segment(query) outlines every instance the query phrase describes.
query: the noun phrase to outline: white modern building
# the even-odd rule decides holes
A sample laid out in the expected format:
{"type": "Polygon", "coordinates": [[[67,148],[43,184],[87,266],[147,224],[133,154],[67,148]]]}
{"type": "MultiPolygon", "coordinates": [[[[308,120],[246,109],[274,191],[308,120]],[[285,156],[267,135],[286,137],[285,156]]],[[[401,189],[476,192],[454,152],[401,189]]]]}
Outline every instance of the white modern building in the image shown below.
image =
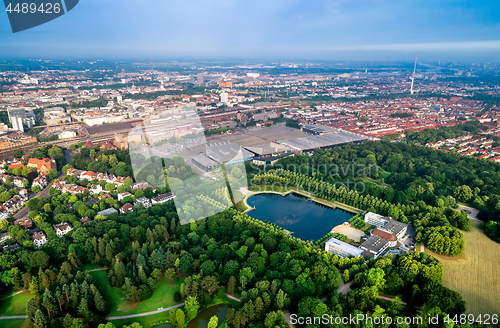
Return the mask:
{"type": "Polygon", "coordinates": [[[381,227],[385,225],[389,221],[390,217],[385,217],[381,215],[371,212],[369,212],[365,214],[364,221],[365,222],[369,224],[374,225],[378,227],[381,227]]]}
{"type": "Polygon", "coordinates": [[[138,199],[133,203],[136,204],[141,204],[145,207],[143,208],[148,208],[152,206],[151,202],[148,198],[144,197],[142,197],[138,199]]]}
{"type": "Polygon", "coordinates": [[[326,242],[325,245],[325,250],[341,257],[356,257],[360,256],[363,252],[363,250],[359,248],[346,243],[339,240],[335,238],[332,238],[326,242]]]}
{"type": "Polygon", "coordinates": [[[223,91],[220,95],[220,102],[224,103],[228,103],[229,102],[228,93],[224,92],[223,91]]]}

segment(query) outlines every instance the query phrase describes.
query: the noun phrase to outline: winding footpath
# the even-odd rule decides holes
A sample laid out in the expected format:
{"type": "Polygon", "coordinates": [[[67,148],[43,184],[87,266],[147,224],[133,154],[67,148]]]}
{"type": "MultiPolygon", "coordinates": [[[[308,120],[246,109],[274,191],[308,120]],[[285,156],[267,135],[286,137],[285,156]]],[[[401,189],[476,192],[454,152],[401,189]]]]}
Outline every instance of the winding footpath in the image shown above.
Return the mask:
{"type": "Polygon", "coordinates": [[[156,314],[171,310],[172,309],[180,307],[184,305],[184,302],[173,306],[166,308],[153,311],[149,312],[136,314],[130,315],[119,316],[107,317],[106,320],[115,320],[132,318],[139,317],[147,316],[149,315],[156,314]]]}
{"type": "Polygon", "coordinates": [[[0,300],[4,300],[8,298],[12,297],[21,293],[25,292],[27,290],[22,290],[20,291],[19,291],[3,298],[1,299],[0,300]]]}

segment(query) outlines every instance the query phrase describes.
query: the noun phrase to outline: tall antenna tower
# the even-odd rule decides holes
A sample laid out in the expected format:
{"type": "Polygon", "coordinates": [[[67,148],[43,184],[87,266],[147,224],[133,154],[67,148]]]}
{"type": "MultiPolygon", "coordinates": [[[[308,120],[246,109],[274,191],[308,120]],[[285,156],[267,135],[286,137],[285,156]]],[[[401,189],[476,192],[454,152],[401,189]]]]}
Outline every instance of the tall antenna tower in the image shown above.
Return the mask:
{"type": "Polygon", "coordinates": [[[412,74],[411,89],[411,94],[414,94],[414,88],[413,90],[414,84],[415,75],[417,62],[417,56],[416,58],[414,67],[413,76],[412,74]]]}

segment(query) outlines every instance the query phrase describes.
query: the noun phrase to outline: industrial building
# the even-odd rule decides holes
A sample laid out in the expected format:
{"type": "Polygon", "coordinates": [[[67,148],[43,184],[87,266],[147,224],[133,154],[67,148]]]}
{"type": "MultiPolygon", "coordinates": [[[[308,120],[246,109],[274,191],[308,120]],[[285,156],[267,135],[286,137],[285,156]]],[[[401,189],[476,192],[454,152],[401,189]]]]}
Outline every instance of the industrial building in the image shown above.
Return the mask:
{"type": "Polygon", "coordinates": [[[289,147],[295,150],[306,152],[313,151],[318,148],[323,149],[327,149],[347,144],[356,143],[366,142],[368,139],[368,137],[350,132],[347,131],[337,130],[337,132],[327,134],[323,134],[305,137],[284,141],[279,144],[281,144],[289,147]]]}
{"type": "Polygon", "coordinates": [[[279,160],[286,157],[294,155],[294,151],[290,148],[273,142],[266,143],[245,147],[245,149],[254,154],[253,163],[257,165],[273,165],[279,160]]]}
{"type": "Polygon", "coordinates": [[[220,164],[242,164],[253,159],[254,154],[238,145],[233,143],[219,143],[221,144],[206,145],[206,152],[192,157],[191,160],[194,165],[206,172],[208,172],[219,167],[220,164]]]}
{"type": "Polygon", "coordinates": [[[91,126],[84,126],[82,129],[82,134],[86,136],[91,136],[110,135],[126,133],[128,134],[132,129],[134,125],[142,123],[142,119],[138,121],[134,121],[115,123],[103,125],[91,126]]]}
{"type": "Polygon", "coordinates": [[[305,125],[301,127],[301,131],[315,135],[322,135],[326,134],[335,133],[339,131],[338,129],[327,126],[325,125],[316,124],[312,125],[305,125]]]}

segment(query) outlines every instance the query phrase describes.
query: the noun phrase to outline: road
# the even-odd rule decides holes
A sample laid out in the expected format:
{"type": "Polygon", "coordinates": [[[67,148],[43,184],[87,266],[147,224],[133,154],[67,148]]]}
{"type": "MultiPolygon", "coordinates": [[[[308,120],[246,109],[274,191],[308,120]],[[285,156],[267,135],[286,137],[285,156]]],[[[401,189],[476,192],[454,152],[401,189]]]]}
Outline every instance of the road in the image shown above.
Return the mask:
{"type": "MultiPolygon", "coordinates": [[[[30,199],[36,197],[41,198],[45,198],[50,196],[50,189],[52,186],[54,182],[51,182],[48,186],[36,194],[32,196],[29,197],[30,199]]],[[[29,214],[29,210],[25,205],[21,210],[14,214],[14,217],[16,220],[23,217],[28,215],[29,214]]],[[[70,159],[71,157],[71,153],[68,149],[66,153],[65,151],[66,158],[66,162],[69,162],[68,155],[70,159]]],[[[63,172],[58,172],[56,179],[61,177],[63,174],[63,172]]]]}
{"type": "Polygon", "coordinates": [[[184,305],[184,302],[167,308],[162,309],[144,313],[129,315],[121,316],[107,317],[106,320],[115,320],[133,318],[138,317],[149,316],[147,315],[157,314],[163,312],[168,311],[172,309],[180,307],[184,305]]]}
{"type": "MultiPolygon", "coordinates": [[[[40,198],[44,198],[50,196],[50,189],[53,184],[53,182],[51,182],[48,186],[38,193],[31,197],[30,198],[36,197],[40,198]]],[[[14,214],[14,217],[16,220],[23,217],[28,215],[29,214],[29,210],[26,206],[21,209],[21,210],[14,214]]],[[[61,175],[60,173],[59,177],[61,175]]]]}
{"type": "Polygon", "coordinates": [[[346,295],[351,292],[351,288],[350,288],[352,284],[352,281],[347,283],[346,284],[343,277],[343,273],[340,274],[341,280],[340,284],[338,288],[338,292],[344,295],[346,295]]]}

